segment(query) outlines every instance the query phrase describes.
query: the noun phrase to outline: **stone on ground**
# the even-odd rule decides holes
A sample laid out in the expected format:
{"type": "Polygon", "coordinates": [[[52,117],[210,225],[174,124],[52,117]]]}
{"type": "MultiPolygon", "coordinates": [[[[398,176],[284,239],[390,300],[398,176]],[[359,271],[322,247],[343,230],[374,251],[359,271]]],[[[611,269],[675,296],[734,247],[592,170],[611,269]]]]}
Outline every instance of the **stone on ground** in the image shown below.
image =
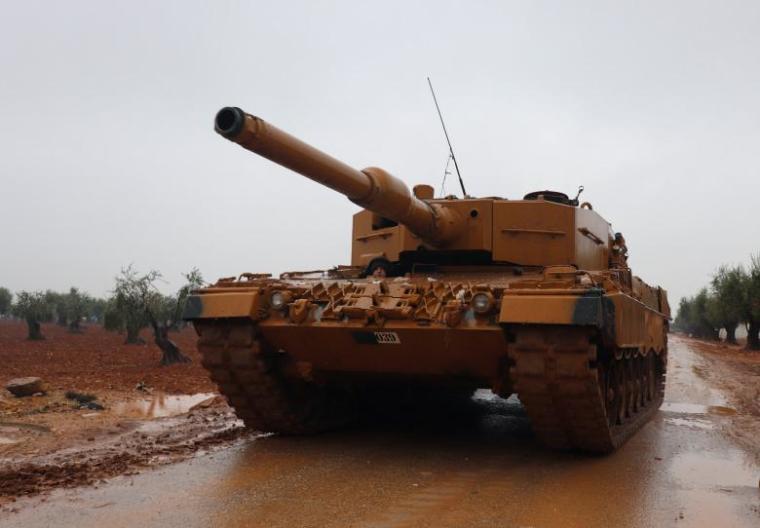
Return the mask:
{"type": "Polygon", "coordinates": [[[45,393],[41,378],[37,377],[24,377],[10,380],[5,386],[6,389],[16,397],[20,397],[31,396],[38,393],[45,393]]]}

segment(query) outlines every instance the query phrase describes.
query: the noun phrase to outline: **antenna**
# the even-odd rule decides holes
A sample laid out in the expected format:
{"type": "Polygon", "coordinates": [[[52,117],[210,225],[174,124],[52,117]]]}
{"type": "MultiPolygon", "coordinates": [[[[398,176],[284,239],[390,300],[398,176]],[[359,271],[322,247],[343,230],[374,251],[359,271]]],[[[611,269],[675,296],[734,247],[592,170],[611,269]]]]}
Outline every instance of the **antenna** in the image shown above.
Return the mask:
{"type": "Polygon", "coordinates": [[[464,197],[468,197],[464,185],[458,165],[457,161],[455,157],[452,145],[448,135],[439,105],[434,91],[432,83],[429,77],[426,78],[437,110],[450,152],[450,156],[454,163],[461,189],[464,197]]]}
{"type": "Polygon", "coordinates": [[[445,191],[446,185],[446,181],[447,177],[451,174],[450,166],[452,158],[450,154],[447,158],[446,166],[445,166],[443,178],[441,183],[441,187],[440,196],[445,197],[446,195],[445,191]]]}

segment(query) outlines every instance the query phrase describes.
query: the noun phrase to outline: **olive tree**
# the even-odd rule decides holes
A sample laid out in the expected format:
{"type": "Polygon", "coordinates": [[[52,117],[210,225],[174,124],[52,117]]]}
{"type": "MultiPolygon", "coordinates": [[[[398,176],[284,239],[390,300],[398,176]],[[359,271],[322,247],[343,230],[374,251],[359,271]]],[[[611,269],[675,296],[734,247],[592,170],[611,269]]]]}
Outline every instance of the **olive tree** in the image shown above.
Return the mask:
{"type": "Polygon", "coordinates": [[[714,298],[711,296],[706,288],[702,288],[697,295],[689,298],[684,298],[680,301],[675,323],[674,327],[695,337],[710,339],[718,339],[720,327],[715,315],[716,311],[714,298]]]}
{"type": "MultiPolygon", "coordinates": [[[[173,295],[166,296],[159,293],[152,284],[153,291],[146,296],[146,314],[153,330],[155,343],[162,351],[161,366],[180,362],[190,362],[189,358],[183,354],[175,343],[169,339],[168,334],[170,330],[177,328],[182,321],[182,315],[189,295],[191,291],[200,287],[203,282],[201,274],[196,268],[183,275],[186,283],[173,295]]],[[[160,279],[160,274],[155,277],[160,279]]]]}
{"type": "Polygon", "coordinates": [[[113,291],[113,296],[105,315],[107,328],[113,329],[117,327],[126,331],[126,337],[125,344],[143,344],[139,335],[141,330],[146,327],[148,323],[145,311],[143,291],[145,282],[151,279],[147,276],[140,277],[137,271],[131,265],[126,268],[122,269],[120,275],[115,278],[115,287],[113,291]]]}
{"type": "Polygon", "coordinates": [[[95,321],[98,323],[103,324],[106,311],[107,310],[109,301],[107,299],[90,297],[87,307],[87,315],[88,319],[95,321]]]}
{"type": "Polygon", "coordinates": [[[751,350],[760,350],[760,254],[752,256],[750,268],[743,278],[743,287],[744,295],[742,298],[742,306],[743,318],[747,325],[748,333],[746,347],[751,350]]]}
{"type": "Polygon", "coordinates": [[[718,326],[726,330],[726,342],[736,344],[736,329],[742,320],[742,311],[743,283],[744,271],[741,266],[730,267],[726,266],[721,266],[712,278],[711,284],[713,292],[709,306],[712,319],[716,321],[718,326]]]}
{"type": "Polygon", "coordinates": [[[698,337],[716,339],[721,328],[725,328],[727,342],[736,343],[735,330],[740,323],[744,323],[748,329],[747,348],[751,350],[760,350],[760,253],[751,257],[750,267],[746,268],[740,265],[732,267],[721,266],[712,278],[710,291],[704,288],[695,296],[681,299],[675,322],[674,328],[698,337]]]}
{"type": "Polygon", "coordinates": [[[48,289],[45,294],[53,312],[53,317],[57,324],[64,327],[67,326],[67,318],[66,294],[59,293],[48,289]]]}
{"type": "Polygon", "coordinates": [[[11,312],[12,305],[13,295],[8,289],[4,287],[0,287],[0,317],[8,316],[11,312]]]}
{"type": "MultiPolygon", "coordinates": [[[[125,319],[122,312],[118,307],[116,296],[113,296],[106,301],[106,305],[103,314],[103,318],[102,322],[105,329],[109,331],[122,332],[126,331],[125,319]]],[[[130,345],[135,343],[126,343],[130,345]]]]}
{"type": "MultiPolygon", "coordinates": [[[[147,325],[151,327],[155,343],[162,352],[161,365],[190,361],[169,337],[169,331],[177,327],[180,322],[188,296],[192,290],[201,286],[202,278],[198,270],[194,269],[184,275],[185,283],[175,295],[165,296],[158,290],[156,283],[161,280],[160,272],[153,270],[141,275],[130,266],[122,271],[116,279],[116,286],[114,290],[114,305],[116,313],[111,316],[114,322],[118,321],[120,314],[129,335],[129,317],[137,324],[141,324],[140,328],[147,325]]],[[[107,311],[106,319],[110,319],[107,311]]]]}
{"type": "Polygon", "coordinates": [[[684,297],[680,299],[679,304],[673,324],[673,329],[685,333],[689,334],[689,319],[691,308],[691,298],[684,297]]]}
{"type": "Polygon", "coordinates": [[[73,333],[77,333],[81,332],[81,320],[87,316],[90,308],[91,299],[88,294],[80,292],[76,287],[71,287],[68,293],[63,295],[64,303],[65,318],[68,324],[69,331],[73,333]]]}
{"type": "Polygon", "coordinates": [[[16,295],[16,302],[13,304],[12,311],[14,315],[25,320],[28,327],[28,340],[44,340],[45,338],[41,330],[41,323],[50,321],[53,317],[53,307],[48,293],[20,291],[16,295]]]}

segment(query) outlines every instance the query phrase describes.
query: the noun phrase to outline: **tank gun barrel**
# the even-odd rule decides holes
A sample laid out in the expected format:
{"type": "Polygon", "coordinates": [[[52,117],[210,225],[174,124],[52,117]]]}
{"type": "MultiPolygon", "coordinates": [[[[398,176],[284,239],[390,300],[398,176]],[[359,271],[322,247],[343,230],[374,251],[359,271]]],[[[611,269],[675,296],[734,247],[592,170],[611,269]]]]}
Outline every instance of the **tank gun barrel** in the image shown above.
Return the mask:
{"type": "Polygon", "coordinates": [[[215,129],[222,136],[259,155],[347,196],[353,202],[384,217],[401,224],[425,241],[435,245],[442,245],[459,235],[464,226],[456,211],[441,205],[423,201],[414,196],[403,182],[381,169],[372,167],[359,171],[281,130],[260,118],[246,113],[235,107],[225,107],[216,114],[215,129]]]}

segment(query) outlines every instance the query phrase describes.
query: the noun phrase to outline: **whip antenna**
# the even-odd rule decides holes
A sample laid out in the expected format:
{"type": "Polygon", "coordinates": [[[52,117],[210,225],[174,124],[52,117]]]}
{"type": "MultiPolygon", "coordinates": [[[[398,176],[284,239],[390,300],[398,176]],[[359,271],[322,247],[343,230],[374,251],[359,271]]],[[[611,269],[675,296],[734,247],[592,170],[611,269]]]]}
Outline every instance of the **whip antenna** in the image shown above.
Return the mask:
{"type": "Polygon", "coordinates": [[[426,78],[435,104],[444,133],[449,148],[451,160],[453,160],[462,192],[464,197],[468,197],[464,185],[458,165],[453,149],[444,121],[433,87],[432,83],[429,77],[426,78]]]}

